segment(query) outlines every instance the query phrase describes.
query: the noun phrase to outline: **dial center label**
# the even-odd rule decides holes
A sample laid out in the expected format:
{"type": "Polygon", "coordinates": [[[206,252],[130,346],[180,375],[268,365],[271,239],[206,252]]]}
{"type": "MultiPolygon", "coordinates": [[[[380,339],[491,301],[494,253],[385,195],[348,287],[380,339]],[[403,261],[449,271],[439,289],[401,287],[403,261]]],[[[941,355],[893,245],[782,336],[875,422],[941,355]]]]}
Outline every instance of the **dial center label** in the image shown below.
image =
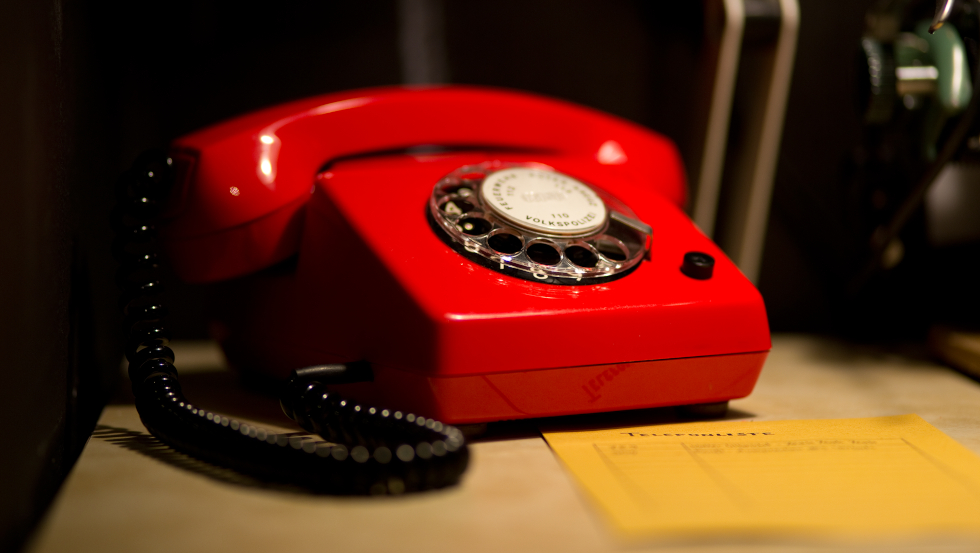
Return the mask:
{"type": "Polygon", "coordinates": [[[588,185],[565,175],[552,171],[522,167],[515,167],[491,173],[485,179],[480,191],[483,201],[497,215],[508,223],[516,226],[549,234],[566,235],[587,235],[599,230],[606,223],[607,211],[602,200],[588,185]]]}

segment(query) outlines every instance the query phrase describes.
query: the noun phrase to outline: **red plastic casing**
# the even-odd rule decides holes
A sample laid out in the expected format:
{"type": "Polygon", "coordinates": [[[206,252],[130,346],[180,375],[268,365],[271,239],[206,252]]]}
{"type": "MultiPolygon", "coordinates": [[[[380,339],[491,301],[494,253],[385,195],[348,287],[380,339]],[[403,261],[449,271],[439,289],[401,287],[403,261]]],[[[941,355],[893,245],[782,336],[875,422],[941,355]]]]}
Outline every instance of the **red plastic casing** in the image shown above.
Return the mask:
{"type": "Polygon", "coordinates": [[[770,346],[765,310],[757,290],[681,210],[685,187],[679,157],[671,142],[635,125],[570,104],[512,92],[448,87],[422,90],[386,89],[325,97],[257,113],[179,139],[175,150],[191,157],[185,188],[170,209],[172,220],[165,228],[171,257],[187,280],[210,281],[249,273],[298,253],[294,269],[275,268],[234,282],[240,301],[223,315],[223,346],[233,366],[283,376],[294,368],[317,364],[366,360],[373,366],[374,382],[340,386],[356,398],[457,423],[724,401],[750,394],[770,346]],[[597,285],[563,286],[518,279],[474,264],[441,241],[426,219],[426,204],[435,182],[458,167],[489,161],[542,163],[614,195],[654,229],[650,259],[622,279],[597,285]],[[709,253],[717,260],[710,280],[694,280],[680,272],[683,255],[691,250],[709,253]],[[255,151],[270,128],[280,129],[272,141],[279,149],[273,187],[260,179],[263,150],[255,151]],[[437,154],[380,153],[397,148],[432,145],[467,147],[465,151],[437,154]],[[321,107],[339,102],[352,106],[331,111],[321,107]]]}

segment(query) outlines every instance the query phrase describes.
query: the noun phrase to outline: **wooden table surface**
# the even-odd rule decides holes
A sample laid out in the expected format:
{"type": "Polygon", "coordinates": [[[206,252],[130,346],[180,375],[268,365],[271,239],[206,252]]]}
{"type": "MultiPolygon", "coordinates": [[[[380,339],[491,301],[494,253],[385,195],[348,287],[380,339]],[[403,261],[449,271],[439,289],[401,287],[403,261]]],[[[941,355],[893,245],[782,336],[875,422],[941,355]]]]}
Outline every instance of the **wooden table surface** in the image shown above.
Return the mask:
{"type": "MultiPolygon", "coordinates": [[[[179,552],[325,551],[350,553],[364,551],[561,551],[837,551],[980,551],[980,541],[956,541],[935,537],[910,543],[715,542],[625,544],[617,540],[539,435],[534,421],[491,425],[484,436],[471,443],[472,464],[460,487],[407,497],[347,498],[317,496],[268,487],[174,452],[148,435],[131,404],[124,397],[105,408],[96,430],[26,551],[34,552],[179,552]]],[[[980,455],[980,384],[918,355],[901,355],[812,336],[777,335],[768,361],[753,395],[732,403],[730,417],[766,420],[867,417],[915,413],[980,455]]],[[[186,395],[200,405],[271,427],[294,429],[279,411],[276,399],[245,390],[224,366],[220,353],[211,343],[184,343],[174,345],[186,395]]],[[[658,409],[608,417],[611,423],[645,424],[673,419],[673,409],[658,409]]]]}

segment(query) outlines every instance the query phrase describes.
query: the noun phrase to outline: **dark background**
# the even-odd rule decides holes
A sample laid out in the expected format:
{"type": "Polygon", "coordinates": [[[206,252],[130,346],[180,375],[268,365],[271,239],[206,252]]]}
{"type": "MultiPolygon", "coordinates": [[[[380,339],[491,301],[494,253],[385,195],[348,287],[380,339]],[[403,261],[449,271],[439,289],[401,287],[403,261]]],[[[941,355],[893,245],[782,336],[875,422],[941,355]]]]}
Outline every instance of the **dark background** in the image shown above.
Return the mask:
{"type": "MultiPolygon", "coordinates": [[[[121,355],[108,223],[113,181],[145,148],[164,147],[173,137],[243,112],[314,94],[405,82],[399,39],[399,5],[395,2],[305,2],[250,4],[226,2],[98,2],[82,0],[10,0],[0,3],[0,332],[4,345],[0,371],[0,404],[7,429],[0,459],[0,551],[19,548],[72,464],[117,380],[121,355]]],[[[853,169],[862,160],[863,124],[855,97],[855,59],[869,1],[801,0],[802,23],[760,283],[773,330],[841,333],[859,337],[920,338],[931,321],[950,314],[930,308],[937,301],[955,301],[954,287],[940,285],[950,276],[935,268],[945,254],[920,247],[895,273],[875,280],[874,291],[855,298],[844,295],[844,285],[867,238],[861,225],[862,182],[853,169]]],[[[691,167],[698,94],[697,64],[703,57],[702,5],[697,2],[490,0],[434,3],[444,20],[445,81],[523,89],[582,103],[638,122],[676,139],[691,167]]],[[[170,283],[176,338],[207,338],[203,304],[207,290],[170,283]]],[[[912,244],[921,233],[921,222],[910,226],[912,244]]]]}

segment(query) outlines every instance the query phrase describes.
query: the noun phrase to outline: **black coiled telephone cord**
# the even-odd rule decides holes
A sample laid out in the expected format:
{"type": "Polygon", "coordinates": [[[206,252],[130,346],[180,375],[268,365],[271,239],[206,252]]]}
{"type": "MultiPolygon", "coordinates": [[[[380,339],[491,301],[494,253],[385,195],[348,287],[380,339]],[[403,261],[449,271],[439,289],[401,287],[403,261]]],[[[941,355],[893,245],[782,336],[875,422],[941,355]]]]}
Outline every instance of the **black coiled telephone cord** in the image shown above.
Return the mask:
{"type": "Polygon", "coordinates": [[[277,434],[199,407],[184,399],[174,363],[174,352],[168,347],[169,335],[163,321],[166,314],[158,276],[159,260],[154,223],[174,180],[171,158],[161,153],[146,153],[120,178],[116,190],[118,204],[111,219],[117,236],[112,248],[121,265],[116,279],[123,290],[120,301],[128,334],[126,354],[137,410],[146,428],[161,441],[178,450],[217,465],[224,466],[266,481],[299,486],[324,494],[397,494],[444,487],[457,483],[468,463],[468,451],[462,434],[457,428],[411,414],[365,406],[342,398],[326,389],[326,384],[343,382],[352,368],[341,364],[295,370],[282,393],[282,411],[306,430],[321,435],[327,442],[304,440],[288,434],[277,434]]]}

